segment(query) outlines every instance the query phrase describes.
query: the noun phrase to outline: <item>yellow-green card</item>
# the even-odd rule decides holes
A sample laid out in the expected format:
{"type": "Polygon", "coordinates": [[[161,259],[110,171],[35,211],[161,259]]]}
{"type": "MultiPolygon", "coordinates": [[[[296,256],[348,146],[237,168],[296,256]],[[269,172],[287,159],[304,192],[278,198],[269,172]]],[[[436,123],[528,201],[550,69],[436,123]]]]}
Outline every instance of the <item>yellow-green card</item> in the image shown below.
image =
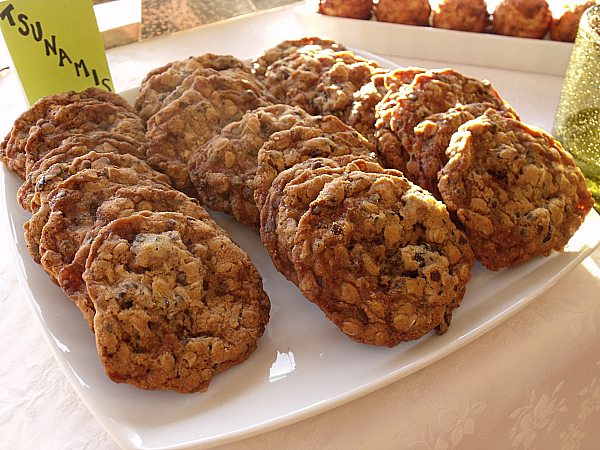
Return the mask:
{"type": "Polygon", "coordinates": [[[97,87],[110,91],[114,91],[101,35],[100,35],[93,9],[92,0],[14,0],[0,2],[0,27],[24,90],[30,104],[40,98],[54,93],[72,90],[79,91],[89,87],[97,87]]]}

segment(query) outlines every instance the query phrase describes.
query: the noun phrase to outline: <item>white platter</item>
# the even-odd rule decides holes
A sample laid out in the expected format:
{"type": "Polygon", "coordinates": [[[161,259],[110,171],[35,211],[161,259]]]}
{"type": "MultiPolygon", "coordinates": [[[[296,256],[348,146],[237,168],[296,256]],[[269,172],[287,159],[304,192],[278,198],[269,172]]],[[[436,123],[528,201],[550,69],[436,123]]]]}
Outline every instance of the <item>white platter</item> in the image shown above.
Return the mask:
{"type": "MultiPolygon", "coordinates": [[[[444,336],[430,334],[417,341],[401,344],[392,349],[372,347],[352,342],[325,319],[319,309],[304,299],[297,288],[276,272],[257,234],[224,215],[215,213],[215,218],[249,254],[263,276],[264,285],[272,303],[271,320],[257,350],[248,361],[217,376],[206,393],[185,395],[168,392],[150,392],[111,382],[105,375],[97,356],[93,337],[78,311],[62,292],[30,258],[23,240],[22,225],[30,216],[17,205],[15,194],[21,181],[2,167],[0,171],[0,209],[7,219],[14,240],[13,257],[27,300],[58,363],[87,407],[121,447],[136,449],[173,449],[206,448],[259,434],[312,416],[350,401],[396,381],[452,353],[500,323],[524,307],[576,266],[600,244],[600,217],[593,210],[562,253],[536,259],[518,267],[492,273],[476,265],[461,307],[455,311],[452,326],[444,336]]],[[[131,101],[136,91],[126,91],[123,95],[131,101]]]]}
{"type": "Polygon", "coordinates": [[[355,47],[381,54],[454,63],[459,63],[489,67],[564,76],[573,46],[571,43],[553,41],[545,39],[528,39],[480,33],[467,32],[381,22],[329,16],[317,13],[314,2],[308,1],[304,4],[294,7],[294,14],[305,31],[310,34],[327,36],[351,47],[355,47]]]}

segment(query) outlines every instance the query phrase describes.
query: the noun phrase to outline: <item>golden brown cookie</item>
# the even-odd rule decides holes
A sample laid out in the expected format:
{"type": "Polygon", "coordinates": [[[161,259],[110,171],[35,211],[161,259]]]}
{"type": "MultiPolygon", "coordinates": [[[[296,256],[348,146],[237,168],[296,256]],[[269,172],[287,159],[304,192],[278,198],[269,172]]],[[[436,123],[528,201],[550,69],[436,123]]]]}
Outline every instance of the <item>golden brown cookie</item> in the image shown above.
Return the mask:
{"type": "Polygon", "coordinates": [[[25,179],[26,156],[25,151],[25,146],[29,137],[30,129],[36,124],[38,120],[47,118],[50,113],[60,107],[68,104],[95,100],[110,103],[120,108],[133,112],[132,107],[119,95],[94,88],[89,88],[81,92],[70,91],[45,97],[39,100],[16,119],[11,130],[0,145],[0,160],[10,169],[14,171],[25,179]]]}
{"type": "Polygon", "coordinates": [[[174,213],[142,213],[113,221],[103,229],[93,243],[83,276],[96,311],[94,322],[97,349],[106,373],[113,381],[127,383],[145,389],[170,390],[186,393],[206,390],[214,375],[247,359],[255,349],[269,319],[270,302],[262,287],[261,277],[247,255],[219,229],[204,221],[174,213]]]}
{"type": "Polygon", "coordinates": [[[72,260],[90,226],[94,223],[96,210],[99,205],[121,187],[129,185],[147,184],[161,186],[165,189],[172,189],[165,181],[165,176],[144,165],[136,165],[132,168],[118,168],[109,163],[105,167],[83,170],[66,179],[47,195],[40,208],[24,226],[26,243],[33,259],[41,264],[52,278],[56,279],[61,268],[72,260]]]}
{"type": "Polygon", "coordinates": [[[584,12],[593,5],[598,4],[598,1],[592,0],[576,0],[564,3],[561,10],[555,18],[553,18],[550,29],[550,38],[555,41],[574,42],[578,31],[579,23],[584,12]]]}
{"type": "Polygon", "coordinates": [[[353,96],[363,85],[369,83],[372,76],[382,70],[377,62],[363,58],[350,51],[336,51],[328,48],[319,50],[305,47],[290,55],[272,64],[265,73],[264,84],[269,91],[279,102],[300,107],[313,115],[335,115],[345,120],[352,108],[353,96]]]}
{"type": "Polygon", "coordinates": [[[217,227],[208,214],[197,202],[179,191],[146,185],[120,187],[112,196],[100,204],[96,210],[94,223],[86,233],[71,263],[65,265],[58,274],[57,280],[62,289],[81,311],[90,328],[93,330],[94,306],[88,295],[86,286],[82,278],[90,248],[93,241],[104,226],[116,219],[130,216],[135,213],[143,211],[160,212],[174,212],[198,219],[217,227]]]}
{"type": "MultiPolygon", "coordinates": [[[[43,201],[43,197],[59,183],[71,175],[84,168],[90,168],[94,161],[100,158],[102,154],[111,153],[130,156],[131,157],[113,161],[112,164],[130,167],[141,159],[145,159],[146,147],[134,141],[133,139],[107,132],[97,132],[86,135],[75,135],[65,140],[57,147],[35,163],[30,169],[26,179],[17,192],[17,199],[21,207],[33,213],[38,210],[43,201]],[[90,159],[89,164],[83,162],[90,159]]],[[[164,176],[164,181],[169,182],[168,177],[164,176]]]]}
{"type": "Polygon", "coordinates": [[[68,104],[60,107],[53,111],[44,119],[39,120],[30,130],[29,137],[25,146],[26,156],[26,174],[38,160],[60,145],[62,141],[76,134],[88,134],[103,131],[126,136],[141,143],[145,142],[145,126],[143,122],[135,113],[110,103],[97,101],[88,101],[68,104]]]}
{"type": "Polygon", "coordinates": [[[204,205],[214,210],[231,214],[240,222],[257,229],[261,215],[254,202],[254,179],[257,167],[258,150],[273,133],[288,129],[309,116],[302,108],[280,104],[257,108],[245,114],[240,121],[229,124],[216,136],[191,153],[188,165],[191,180],[197,190],[198,197],[204,205]]]}
{"type": "Polygon", "coordinates": [[[353,104],[347,119],[346,123],[354,128],[371,142],[376,142],[375,135],[376,130],[375,127],[376,119],[375,112],[377,104],[382,101],[385,96],[390,89],[399,89],[401,85],[410,84],[416,75],[426,70],[414,67],[409,67],[378,73],[373,75],[370,82],[362,86],[354,95],[353,104]]]}
{"type": "Polygon", "coordinates": [[[268,68],[274,63],[294,53],[299,50],[304,51],[316,51],[328,48],[338,51],[347,50],[344,46],[332,40],[319,37],[306,37],[296,40],[286,40],[275,46],[267,50],[252,62],[252,71],[259,80],[264,77],[268,68]]]}
{"type": "Polygon", "coordinates": [[[146,121],[161,108],[166,97],[168,96],[180,86],[186,77],[190,75],[198,69],[212,69],[216,71],[226,71],[232,69],[237,69],[245,72],[249,75],[250,71],[242,61],[230,55],[219,55],[207,53],[202,55],[191,57],[183,60],[171,62],[148,73],[141,83],[140,90],[136,98],[135,107],[141,117],[146,121]]]}
{"type": "Polygon", "coordinates": [[[448,163],[441,169],[438,188],[449,211],[454,212],[464,228],[476,258],[490,270],[516,265],[539,255],[548,255],[553,250],[560,251],[579,227],[593,205],[593,200],[584,178],[571,157],[548,133],[492,111],[487,111],[484,115],[465,123],[453,137],[447,151],[448,163]]]}
{"type": "MultiPolygon", "coordinates": [[[[441,196],[437,188],[438,178],[438,172],[447,163],[446,150],[453,135],[462,124],[482,115],[486,110],[495,106],[490,103],[472,103],[465,105],[459,105],[444,112],[438,113],[428,117],[414,128],[415,142],[412,148],[413,157],[407,164],[407,170],[411,178],[415,180],[418,185],[432,193],[436,199],[441,200],[441,196]]],[[[499,112],[510,117],[515,116],[508,112],[499,112]]]]}
{"type": "Polygon", "coordinates": [[[411,183],[397,171],[389,170],[384,173],[349,172],[329,182],[299,221],[292,251],[292,261],[298,275],[300,289],[308,299],[318,305],[328,318],[353,340],[374,345],[394,346],[403,341],[417,339],[434,329],[440,334],[446,331],[450,323],[453,309],[459,306],[465,291],[465,285],[470,278],[473,259],[467,240],[452,222],[444,205],[429,194],[411,183]]]}
{"type": "Polygon", "coordinates": [[[487,6],[484,0],[439,0],[433,5],[431,16],[431,23],[433,27],[438,28],[463,31],[476,32],[484,32],[489,22],[489,14],[487,10],[487,6]]]}
{"type": "Polygon", "coordinates": [[[172,95],[178,96],[152,116],[148,122],[147,138],[150,142],[148,153],[148,162],[156,169],[168,175],[176,188],[192,196],[197,195],[189,176],[187,166],[190,155],[228,124],[240,120],[247,111],[270,104],[263,94],[258,81],[252,83],[244,79],[237,79],[205,69],[201,69],[186,78],[172,95]]]}
{"type": "Polygon", "coordinates": [[[395,23],[409,25],[424,26],[428,26],[431,8],[428,0],[380,0],[375,8],[375,16],[378,21],[395,23]]]}
{"type": "Polygon", "coordinates": [[[370,19],[372,14],[373,6],[373,0],[320,0],[319,3],[318,12],[325,15],[362,19],[370,19]]]}
{"type": "Polygon", "coordinates": [[[277,270],[296,285],[298,280],[294,267],[290,259],[299,220],[308,209],[311,202],[315,199],[326,184],[335,178],[349,171],[384,172],[383,168],[378,163],[365,160],[353,155],[347,155],[329,158],[312,158],[297,164],[279,174],[273,182],[261,211],[261,222],[260,231],[261,239],[266,248],[277,270]]]}
{"type": "Polygon", "coordinates": [[[446,111],[460,104],[487,102],[492,104],[497,109],[512,110],[502,99],[490,82],[485,80],[478,80],[464,75],[452,69],[439,69],[417,74],[411,83],[390,91],[382,101],[376,106],[376,136],[378,143],[378,152],[384,166],[401,170],[410,180],[415,181],[407,170],[407,165],[414,156],[413,147],[415,139],[414,127],[430,115],[446,111]]]}
{"type": "Polygon", "coordinates": [[[352,155],[374,160],[374,146],[352,128],[342,122],[334,116],[317,116],[311,117],[287,130],[273,134],[264,144],[258,153],[258,166],[256,172],[254,186],[254,198],[259,211],[263,207],[267,195],[273,181],[279,173],[293,166],[310,158],[352,155]]]}
{"type": "Polygon", "coordinates": [[[497,34],[511,36],[527,38],[535,38],[539,39],[543,38],[550,27],[552,20],[552,14],[546,0],[502,0],[496,7],[493,14],[492,25],[493,32],[497,34]]]}

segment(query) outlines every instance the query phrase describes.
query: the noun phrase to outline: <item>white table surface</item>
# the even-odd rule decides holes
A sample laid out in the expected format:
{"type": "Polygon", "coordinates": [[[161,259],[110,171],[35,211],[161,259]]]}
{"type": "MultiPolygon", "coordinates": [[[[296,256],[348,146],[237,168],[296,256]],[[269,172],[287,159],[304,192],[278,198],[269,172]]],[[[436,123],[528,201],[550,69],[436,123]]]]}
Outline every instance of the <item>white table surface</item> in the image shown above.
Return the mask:
{"type": "MultiPolygon", "coordinates": [[[[434,364],[378,391],[330,411],[287,427],[228,445],[227,449],[303,448],[316,449],[539,449],[592,450],[600,447],[600,249],[593,254],[528,307],[478,339],[434,364]]],[[[7,255],[11,245],[6,225],[2,223],[0,241],[0,428],[0,449],[114,449],[118,448],[81,402],[61,372],[45,343],[17,282],[16,271],[7,255]]],[[[274,11],[110,50],[108,56],[115,85],[119,91],[135,87],[149,70],[170,61],[205,52],[231,53],[241,58],[253,56],[279,41],[304,35],[289,7],[274,11]]],[[[472,76],[490,79],[526,122],[550,130],[559,95],[562,77],[453,64],[456,68],[472,76]]],[[[0,132],[6,133],[15,117],[26,108],[15,74],[10,72],[0,78],[0,132]]],[[[400,64],[440,68],[440,63],[382,55],[400,64]]]]}

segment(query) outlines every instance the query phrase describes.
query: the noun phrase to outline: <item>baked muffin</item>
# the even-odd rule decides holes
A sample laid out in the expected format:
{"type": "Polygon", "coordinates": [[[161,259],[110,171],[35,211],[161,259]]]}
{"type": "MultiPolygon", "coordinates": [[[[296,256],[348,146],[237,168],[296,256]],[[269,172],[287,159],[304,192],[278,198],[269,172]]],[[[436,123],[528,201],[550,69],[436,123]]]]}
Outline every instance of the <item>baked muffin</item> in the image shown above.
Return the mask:
{"type": "Polygon", "coordinates": [[[431,9],[428,0],[380,0],[375,9],[375,15],[378,21],[396,23],[409,25],[428,26],[431,9]]]}
{"type": "Polygon", "coordinates": [[[496,8],[493,14],[492,29],[497,34],[519,37],[530,38],[543,38],[550,27],[552,17],[547,0],[502,0],[496,8]]]}
{"type": "Polygon", "coordinates": [[[584,0],[575,0],[564,3],[563,7],[558,16],[553,19],[550,30],[550,39],[557,41],[574,42],[576,37],[580,20],[584,12],[590,7],[598,3],[594,1],[584,0]]]}
{"type": "Polygon", "coordinates": [[[441,0],[432,8],[431,23],[433,27],[446,29],[476,32],[483,32],[488,24],[489,18],[486,4],[484,0],[441,0]]]}
{"type": "Polygon", "coordinates": [[[362,19],[370,19],[372,14],[373,4],[373,0],[320,0],[319,5],[318,12],[326,15],[362,19]]]}

